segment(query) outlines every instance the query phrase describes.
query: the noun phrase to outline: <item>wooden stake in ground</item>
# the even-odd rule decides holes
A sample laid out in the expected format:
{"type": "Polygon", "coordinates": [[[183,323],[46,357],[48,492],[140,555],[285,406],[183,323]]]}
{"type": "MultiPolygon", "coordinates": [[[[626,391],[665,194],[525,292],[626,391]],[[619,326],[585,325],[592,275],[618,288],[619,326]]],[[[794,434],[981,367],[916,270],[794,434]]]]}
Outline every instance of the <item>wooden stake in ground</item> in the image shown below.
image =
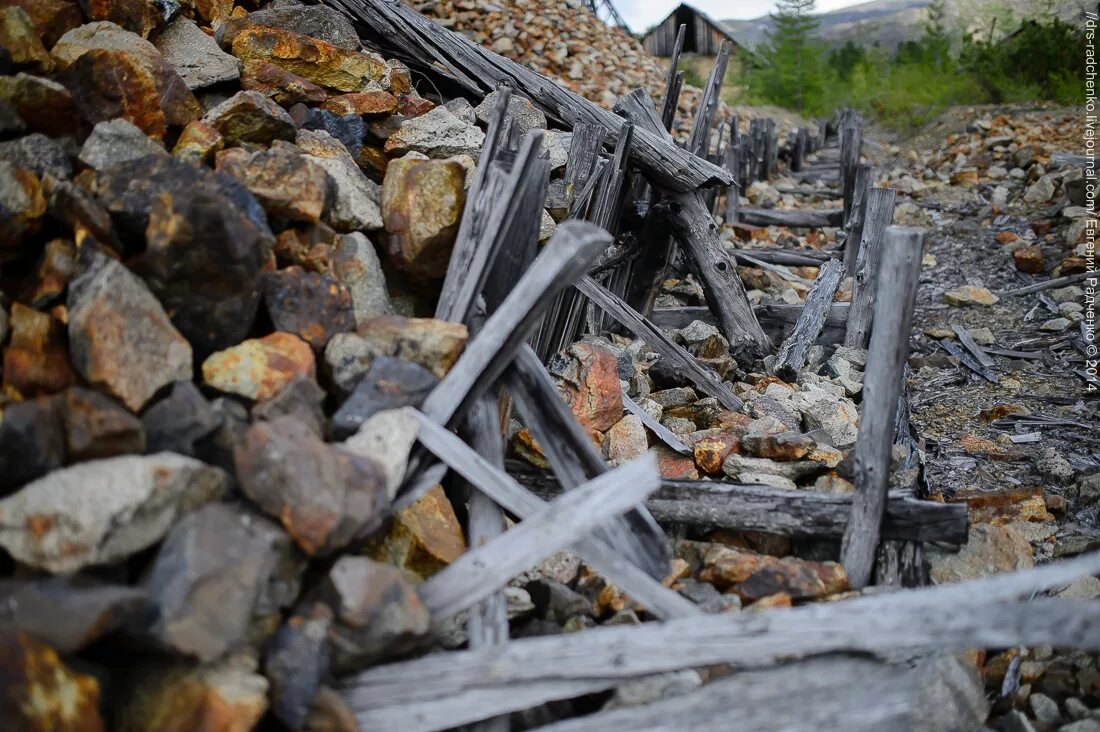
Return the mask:
{"type": "Polygon", "coordinates": [[[883,281],[879,275],[879,265],[881,258],[885,233],[892,220],[896,194],[893,189],[874,188],[867,193],[865,217],[862,225],[860,242],[849,242],[859,249],[859,259],[855,270],[844,345],[849,347],[866,348],[871,333],[873,309],[875,305],[877,289],[883,281]]]}
{"type": "Polygon", "coordinates": [[[924,234],[923,229],[891,226],[886,231],[882,263],[878,275],[881,284],[874,310],[875,327],[872,333],[863,388],[863,410],[859,435],[855,449],[855,493],[851,518],[842,541],[841,560],[852,586],[858,589],[867,585],[871,577],[889,488],[889,469],[898,399],[901,393],[904,366],[909,350],[909,337],[916,290],[920,269],[924,234]]]}

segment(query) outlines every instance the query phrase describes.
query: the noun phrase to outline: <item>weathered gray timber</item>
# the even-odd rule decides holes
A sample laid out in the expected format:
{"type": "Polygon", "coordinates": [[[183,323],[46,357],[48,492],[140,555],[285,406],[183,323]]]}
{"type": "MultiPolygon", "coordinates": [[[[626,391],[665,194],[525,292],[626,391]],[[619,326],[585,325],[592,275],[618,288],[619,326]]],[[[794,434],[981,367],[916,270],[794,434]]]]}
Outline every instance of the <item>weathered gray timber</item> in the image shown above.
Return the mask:
{"type": "Polygon", "coordinates": [[[731,121],[731,133],[730,142],[727,148],[725,164],[727,168],[735,178],[734,183],[726,188],[726,205],[724,215],[724,220],[726,224],[738,223],[739,219],[740,197],[740,173],[742,165],[742,140],[738,125],[738,119],[735,114],[731,121]]]}
{"type": "Polygon", "coordinates": [[[566,720],[539,728],[543,732],[603,732],[607,730],[645,729],[649,732],[772,732],[818,732],[822,730],[914,732],[978,729],[990,712],[981,678],[974,667],[954,656],[942,655],[895,663],[841,655],[832,655],[765,670],[737,673],[719,679],[689,693],[643,705],[627,707],[566,720]]]}
{"type": "MultiPolygon", "coordinates": [[[[456,472],[505,509],[522,519],[531,516],[547,504],[507,474],[493,466],[453,434],[420,415],[420,439],[429,450],[456,472]]],[[[702,611],[692,603],[669,589],[624,558],[623,552],[599,536],[600,529],[578,541],[573,548],[582,558],[633,598],[644,605],[648,612],[665,619],[692,617],[701,615],[702,611]]]]}
{"type": "Polygon", "coordinates": [[[840,176],[842,184],[844,217],[846,223],[851,215],[855,186],[855,177],[860,159],[862,143],[862,120],[852,122],[843,126],[840,131],[840,176]]]}
{"type": "Polygon", "coordinates": [[[961,345],[967,349],[974,357],[977,362],[987,370],[996,366],[996,361],[979,345],[978,345],[967,328],[957,324],[953,324],[952,328],[956,335],[961,345]]]}
{"type": "Polygon", "coordinates": [[[782,344],[777,353],[771,372],[792,383],[805,363],[809,350],[816,342],[823,328],[841,278],[843,266],[839,260],[830,259],[820,268],[818,276],[806,298],[805,303],[792,332],[782,344]]]}
{"type": "Polygon", "coordinates": [[[999,384],[999,377],[993,372],[974,359],[958,345],[947,339],[943,339],[937,342],[941,348],[957,359],[962,365],[989,382],[995,384],[999,384]]]}
{"type": "Polygon", "coordinates": [[[678,28],[672,51],[669,57],[669,68],[666,78],[665,89],[660,116],[662,127],[666,130],[671,130],[674,122],[684,77],[682,72],[678,71],[678,64],[685,40],[686,24],[681,24],[678,28]]]}
{"type": "Polygon", "coordinates": [[[575,285],[578,290],[638,337],[644,339],[646,344],[664,358],[683,369],[685,375],[703,392],[716,398],[725,408],[739,411],[745,403],[731,391],[714,372],[701,365],[695,357],[636,312],[620,299],[586,276],[575,285]]]}
{"type": "Polygon", "coordinates": [[[1100,277],[1100,270],[1092,270],[1086,272],[1055,278],[1042,282],[1036,283],[1018,288],[1002,291],[1001,294],[1007,296],[1030,294],[1043,291],[1049,289],[1075,284],[1084,280],[1093,279],[1100,277]]]}
{"type": "Polygon", "coordinates": [[[729,41],[724,41],[720,47],[703,91],[686,147],[688,151],[698,156],[705,157],[709,148],[710,132],[721,95],[721,91],[729,61],[732,46],[729,41]]]}
{"type": "MultiPolygon", "coordinates": [[[[801,538],[841,538],[850,520],[853,500],[851,495],[818,492],[804,489],[790,490],[757,485],[735,484],[718,481],[665,480],[661,488],[646,501],[646,507],[655,518],[662,523],[687,525],[704,529],[724,528],[734,530],[757,531],[801,538]]],[[[962,504],[947,504],[915,499],[907,491],[896,491],[889,494],[882,532],[885,538],[965,543],[968,530],[967,508],[962,504]]],[[[550,499],[561,493],[561,488],[552,478],[516,469],[517,478],[541,498],[550,499]]]]}
{"type": "Polygon", "coordinates": [[[738,216],[738,221],[745,224],[755,226],[784,226],[792,228],[809,228],[836,227],[842,225],[843,215],[843,209],[766,209],[745,207],[740,209],[738,216]]]}
{"type": "Polygon", "coordinates": [[[809,280],[795,274],[783,266],[772,264],[756,257],[747,251],[736,256],[738,262],[746,262],[752,265],[773,273],[786,280],[792,282],[796,282],[806,285],[810,284],[809,280]]]}
{"type": "Polygon", "coordinates": [[[753,256],[756,260],[778,265],[795,266],[806,266],[819,267],[826,261],[834,257],[829,252],[809,250],[757,249],[734,249],[730,252],[736,257],[746,255],[753,256]]]}
{"type": "Polygon", "coordinates": [[[1019,599],[1100,572],[1100,552],[1040,567],[957,584],[864,597],[847,601],[803,606],[781,612],[735,615],[722,614],[636,626],[602,627],[581,633],[518,640],[501,649],[434,654],[419,659],[378,666],[345,680],[341,692],[364,732],[383,729],[424,730],[442,729],[528,706],[533,699],[549,700],[606,687],[605,682],[688,668],[728,663],[734,670],[767,668],[790,660],[837,652],[884,655],[1037,645],[1067,646],[1086,650],[1100,649],[1100,614],[1091,611],[1091,600],[1019,599]]]}
{"type": "Polygon", "coordinates": [[[879,270],[884,244],[885,233],[892,222],[896,192],[892,189],[874,188],[867,194],[866,209],[859,248],[859,258],[853,280],[851,301],[845,338],[845,345],[858,348],[866,348],[872,331],[873,315],[878,289],[883,282],[879,270]]]}
{"type": "Polygon", "coordinates": [[[468,608],[505,586],[515,576],[547,556],[576,542],[598,526],[638,504],[661,484],[655,456],[650,454],[602,475],[566,493],[488,543],[470,549],[417,588],[417,594],[434,617],[448,617],[468,608]]]}
{"type": "Polygon", "coordinates": [[[872,332],[864,378],[861,424],[855,451],[855,493],[852,518],[845,530],[841,551],[841,559],[852,587],[861,588],[870,582],[887,499],[891,450],[894,443],[895,420],[909,346],[909,336],[922,255],[924,231],[913,227],[889,227],[886,232],[882,262],[877,278],[883,282],[874,309],[875,327],[872,332]]]}
{"type": "MultiPolygon", "coordinates": [[[[507,388],[526,424],[543,450],[558,482],[568,490],[608,471],[608,467],[587,433],[582,429],[569,408],[561,398],[541,361],[529,346],[523,345],[505,375],[507,388]]],[[[668,572],[670,558],[664,533],[646,509],[640,507],[598,529],[596,535],[610,545],[616,547],[621,556],[655,579],[663,579],[668,572]]]]}
{"type": "Polygon", "coordinates": [[[678,436],[654,418],[627,394],[623,392],[623,404],[627,411],[639,417],[645,426],[659,439],[666,445],[678,453],[685,455],[691,455],[692,451],[680,440],[678,436]]]}
{"type": "Polygon", "coordinates": [[[867,209],[867,195],[872,185],[875,173],[873,166],[866,164],[860,164],[857,169],[853,193],[852,211],[846,226],[844,242],[844,253],[845,275],[854,276],[860,253],[861,240],[867,209]]]}
{"type": "MultiPolygon", "coordinates": [[[[447,76],[480,98],[502,83],[510,84],[516,92],[528,97],[552,119],[570,127],[585,123],[601,125],[615,143],[622,130],[623,120],[550,79],[479,46],[460,34],[449,31],[404,5],[383,0],[325,0],[327,4],[345,12],[373,45],[431,74],[447,76]]],[[[648,130],[639,130],[632,151],[632,159],[652,181],[672,190],[689,191],[716,184],[728,185],[733,181],[726,171],[677,147],[664,145],[648,130]]]]}

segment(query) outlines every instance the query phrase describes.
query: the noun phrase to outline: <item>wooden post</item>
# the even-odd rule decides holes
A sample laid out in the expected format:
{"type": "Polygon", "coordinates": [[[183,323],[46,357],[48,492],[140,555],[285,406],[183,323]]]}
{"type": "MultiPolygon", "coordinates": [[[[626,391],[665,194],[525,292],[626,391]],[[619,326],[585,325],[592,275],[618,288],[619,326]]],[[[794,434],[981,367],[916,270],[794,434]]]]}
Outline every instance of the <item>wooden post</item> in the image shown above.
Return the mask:
{"type": "Polygon", "coordinates": [[[851,215],[843,222],[845,226],[844,255],[845,274],[853,277],[857,266],[867,208],[867,195],[873,184],[874,174],[874,168],[869,164],[859,164],[856,174],[851,215]]]}
{"type": "Polygon", "coordinates": [[[671,130],[675,119],[679,98],[683,83],[684,76],[683,72],[678,71],[678,63],[685,39],[686,25],[682,23],[678,29],[673,51],[669,60],[670,64],[665,86],[665,92],[662,102],[662,107],[660,118],[666,130],[671,130]]]}
{"type": "Polygon", "coordinates": [[[873,325],[873,311],[876,301],[876,293],[882,280],[879,274],[879,263],[881,259],[885,234],[892,221],[895,196],[894,189],[874,188],[868,193],[866,217],[861,234],[861,255],[855,271],[845,341],[845,345],[857,348],[866,348],[873,325]]]}
{"type": "Polygon", "coordinates": [[[924,231],[913,227],[889,227],[886,232],[882,264],[878,276],[882,284],[874,309],[876,325],[872,333],[864,380],[861,425],[855,449],[855,492],[851,517],[842,541],[841,560],[853,588],[862,589],[871,579],[889,487],[889,469],[898,399],[901,392],[905,361],[909,351],[909,337],[916,291],[920,270],[924,231]]]}
{"type": "Polygon", "coordinates": [[[794,381],[800,368],[804,365],[810,348],[814,344],[824,325],[841,278],[842,266],[839,260],[829,259],[819,270],[818,276],[806,298],[805,304],[792,333],[783,343],[779,349],[771,372],[789,381],[794,381]]]}
{"type": "Polygon", "coordinates": [[[862,128],[860,123],[855,122],[842,126],[840,141],[840,167],[843,197],[844,219],[846,223],[851,214],[855,186],[855,177],[861,154],[862,136],[862,128]]]}
{"type": "Polygon", "coordinates": [[[726,158],[726,168],[734,176],[734,181],[726,190],[726,205],[724,219],[726,224],[736,223],[738,219],[740,188],[740,180],[742,149],[742,138],[739,128],[738,118],[735,114],[731,121],[731,133],[726,158]]]}

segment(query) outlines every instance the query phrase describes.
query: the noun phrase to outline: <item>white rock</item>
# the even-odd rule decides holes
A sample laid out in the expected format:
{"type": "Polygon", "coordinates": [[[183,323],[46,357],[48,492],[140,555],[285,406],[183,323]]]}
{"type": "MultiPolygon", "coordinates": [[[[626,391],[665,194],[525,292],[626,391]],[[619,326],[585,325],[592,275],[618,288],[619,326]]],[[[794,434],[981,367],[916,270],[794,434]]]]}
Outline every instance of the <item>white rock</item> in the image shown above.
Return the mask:
{"type": "Polygon", "coordinates": [[[423,153],[432,158],[446,158],[456,155],[467,154],[478,159],[485,136],[481,129],[460,119],[444,106],[439,106],[423,115],[403,121],[397,132],[391,135],[387,143],[387,150],[392,147],[404,151],[415,151],[423,153]]]}

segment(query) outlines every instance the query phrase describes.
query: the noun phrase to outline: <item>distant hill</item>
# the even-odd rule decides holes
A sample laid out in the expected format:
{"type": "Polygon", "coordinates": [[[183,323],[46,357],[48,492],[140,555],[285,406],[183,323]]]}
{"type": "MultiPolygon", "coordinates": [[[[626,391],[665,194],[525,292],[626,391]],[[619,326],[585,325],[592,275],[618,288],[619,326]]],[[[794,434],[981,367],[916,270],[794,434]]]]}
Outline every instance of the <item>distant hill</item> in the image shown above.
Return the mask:
{"type": "MultiPolygon", "coordinates": [[[[821,21],[819,35],[827,41],[842,42],[851,39],[862,45],[877,44],[886,48],[895,48],[900,42],[918,37],[921,33],[930,0],[872,0],[868,2],[817,15],[821,21]]],[[[997,33],[1015,29],[1021,20],[1036,17],[1048,4],[1039,0],[947,0],[947,22],[956,29],[988,33],[995,17],[997,33]]],[[[722,22],[741,43],[753,49],[766,41],[772,25],[770,15],[750,20],[726,20],[722,22]]],[[[1068,19],[1080,13],[1080,4],[1069,0],[1054,0],[1053,6],[1058,15],[1068,19]]]]}

